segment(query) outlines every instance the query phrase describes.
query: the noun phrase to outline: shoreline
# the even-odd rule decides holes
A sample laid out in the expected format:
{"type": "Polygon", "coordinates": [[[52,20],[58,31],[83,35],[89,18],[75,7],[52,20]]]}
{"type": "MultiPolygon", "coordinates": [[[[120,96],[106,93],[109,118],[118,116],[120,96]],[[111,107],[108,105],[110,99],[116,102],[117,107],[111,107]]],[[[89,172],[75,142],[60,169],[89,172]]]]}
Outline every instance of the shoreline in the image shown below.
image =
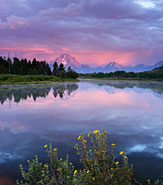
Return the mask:
{"type": "Polygon", "coordinates": [[[12,85],[16,84],[20,85],[23,84],[21,85],[26,84],[47,84],[56,83],[71,82],[79,82],[79,80],[65,80],[61,81],[42,81],[36,82],[38,81],[28,82],[0,82],[0,85],[12,85]]]}
{"type": "Polygon", "coordinates": [[[145,78],[103,78],[89,77],[80,77],[77,79],[81,80],[79,79],[84,80],[100,80],[111,81],[115,81],[113,80],[118,81],[163,81],[163,79],[156,79],[152,78],[154,79],[151,79],[147,78],[149,79],[145,78]]]}
{"type": "Polygon", "coordinates": [[[71,82],[78,82],[79,80],[71,78],[63,78],[54,76],[40,75],[10,75],[2,74],[4,75],[0,75],[0,85],[11,84],[43,84],[54,83],[71,82]]]}

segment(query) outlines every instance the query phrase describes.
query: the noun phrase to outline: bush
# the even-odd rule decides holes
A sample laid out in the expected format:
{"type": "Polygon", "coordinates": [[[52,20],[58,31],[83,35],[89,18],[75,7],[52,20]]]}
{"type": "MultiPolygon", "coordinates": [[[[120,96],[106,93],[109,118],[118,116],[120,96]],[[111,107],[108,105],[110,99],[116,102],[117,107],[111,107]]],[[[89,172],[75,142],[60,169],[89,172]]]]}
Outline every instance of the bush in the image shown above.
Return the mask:
{"type": "Polygon", "coordinates": [[[79,135],[78,139],[81,143],[81,148],[79,148],[77,144],[73,147],[77,149],[77,154],[80,155],[81,160],[84,165],[84,169],[76,170],[72,163],[69,163],[68,156],[66,160],[58,159],[57,153],[57,149],[52,147],[52,145],[49,146],[45,145],[45,147],[48,153],[50,160],[49,164],[43,164],[38,162],[38,156],[30,162],[28,161],[29,165],[29,169],[25,172],[22,166],[20,164],[21,174],[24,180],[16,183],[19,184],[32,184],[30,185],[39,184],[54,184],[58,185],[65,184],[77,184],[97,184],[101,185],[106,184],[120,184],[122,185],[131,184],[132,172],[132,164],[130,167],[128,164],[128,159],[124,152],[120,152],[121,157],[122,155],[123,161],[120,166],[119,161],[116,161],[115,152],[114,154],[115,143],[110,147],[107,146],[106,139],[106,131],[101,132],[97,130],[94,131],[95,137],[90,132],[88,135],[93,146],[88,150],[86,150],[86,145],[87,141],[84,139],[84,135],[79,135]]]}
{"type": "MultiPolygon", "coordinates": [[[[91,144],[91,149],[90,147],[88,151],[86,146],[87,142],[84,138],[84,135],[81,135],[77,138],[80,142],[80,148],[77,143],[74,147],[77,151],[78,156],[79,155],[84,166],[84,168],[80,170],[75,169],[75,167],[70,163],[68,159],[68,154],[65,161],[58,159],[57,152],[57,148],[53,148],[52,146],[45,145],[44,147],[48,153],[50,159],[49,163],[43,164],[39,162],[37,155],[32,161],[28,161],[29,165],[29,169],[25,172],[21,164],[20,167],[23,180],[17,182],[17,184],[22,185],[26,184],[27,185],[59,185],[94,185],[92,184],[99,185],[129,185],[133,184],[132,180],[133,172],[133,166],[128,164],[128,158],[122,150],[119,154],[122,159],[121,163],[116,160],[116,156],[114,151],[115,149],[115,144],[108,146],[106,142],[106,138],[107,134],[104,130],[101,133],[99,130],[95,130],[93,133],[89,133],[88,136],[90,140],[91,144]]],[[[158,185],[162,185],[162,181],[157,180],[155,184],[158,185]]],[[[152,184],[151,183],[149,178],[147,181],[148,185],[152,184]]]]}

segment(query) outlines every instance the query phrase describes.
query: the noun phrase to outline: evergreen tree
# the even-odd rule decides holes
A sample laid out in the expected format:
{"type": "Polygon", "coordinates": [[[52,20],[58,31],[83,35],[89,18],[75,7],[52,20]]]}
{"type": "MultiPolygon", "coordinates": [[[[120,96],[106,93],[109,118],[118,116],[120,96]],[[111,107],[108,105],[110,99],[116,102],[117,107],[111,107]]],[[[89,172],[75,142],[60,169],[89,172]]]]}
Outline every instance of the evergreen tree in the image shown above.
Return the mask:
{"type": "Polygon", "coordinates": [[[48,64],[46,64],[47,74],[48,75],[52,75],[51,69],[50,68],[48,64]]]}
{"type": "Polygon", "coordinates": [[[58,76],[61,78],[65,78],[66,76],[65,68],[63,64],[61,63],[58,70],[58,76]]]}
{"type": "Polygon", "coordinates": [[[7,66],[8,64],[8,73],[11,74],[11,72],[12,62],[10,58],[8,56],[7,64],[8,62],[7,66]]]}
{"type": "Polygon", "coordinates": [[[63,64],[61,63],[59,67],[58,71],[64,71],[65,73],[65,68],[63,64]]]}
{"type": "Polygon", "coordinates": [[[11,70],[12,74],[22,75],[21,74],[21,64],[18,58],[16,57],[15,56],[13,60],[12,71],[11,70]]]}
{"type": "Polygon", "coordinates": [[[53,65],[53,75],[56,76],[58,75],[58,65],[56,61],[55,62],[53,65]]]}
{"type": "Polygon", "coordinates": [[[8,72],[8,70],[6,66],[7,62],[5,58],[0,57],[0,74],[7,74],[8,72]]]}
{"type": "Polygon", "coordinates": [[[72,72],[73,71],[69,65],[67,72],[72,72]]]}

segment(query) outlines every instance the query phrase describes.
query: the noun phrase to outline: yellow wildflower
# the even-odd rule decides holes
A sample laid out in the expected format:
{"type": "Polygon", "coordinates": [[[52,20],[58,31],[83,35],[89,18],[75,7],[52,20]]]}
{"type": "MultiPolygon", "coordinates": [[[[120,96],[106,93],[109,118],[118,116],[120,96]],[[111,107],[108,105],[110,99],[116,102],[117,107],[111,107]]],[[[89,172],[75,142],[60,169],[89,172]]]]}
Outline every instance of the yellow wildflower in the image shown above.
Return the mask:
{"type": "Polygon", "coordinates": [[[93,180],[95,180],[94,176],[92,179],[93,180]]]}
{"type": "Polygon", "coordinates": [[[100,130],[96,130],[92,133],[96,134],[100,132],[100,130]]]}
{"type": "Polygon", "coordinates": [[[123,155],[125,153],[122,151],[118,154],[123,155]]]}
{"type": "Polygon", "coordinates": [[[75,170],[74,173],[74,175],[76,175],[78,171],[79,170],[75,170]]]}
{"type": "Polygon", "coordinates": [[[87,173],[89,173],[89,170],[87,170],[87,173]]]}
{"type": "Polygon", "coordinates": [[[115,164],[118,165],[119,163],[119,161],[116,161],[115,164]]]}
{"type": "Polygon", "coordinates": [[[48,168],[48,164],[45,164],[44,167],[47,168],[48,168]]]}
{"type": "Polygon", "coordinates": [[[47,144],[43,146],[45,147],[43,148],[47,148],[47,144]]]}
{"type": "Polygon", "coordinates": [[[112,148],[113,147],[117,144],[112,143],[114,144],[111,144],[112,148]]]}
{"type": "Polygon", "coordinates": [[[83,139],[84,140],[82,140],[85,144],[87,141],[83,139]]]}
{"type": "Polygon", "coordinates": [[[105,151],[107,150],[102,150],[103,153],[107,152],[105,151]]]}
{"type": "Polygon", "coordinates": [[[89,152],[92,152],[92,150],[89,150],[89,152]]]}
{"type": "Polygon", "coordinates": [[[88,132],[88,137],[92,136],[91,135],[91,131],[89,134],[88,132]]]}
{"type": "Polygon", "coordinates": [[[151,180],[149,179],[147,179],[147,181],[149,184],[151,180]]]}
{"type": "Polygon", "coordinates": [[[57,148],[54,148],[54,151],[57,151],[57,148]]]}
{"type": "Polygon", "coordinates": [[[81,138],[81,136],[79,136],[78,139],[79,141],[81,138]]]}
{"type": "Polygon", "coordinates": [[[107,135],[107,131],[103,131],[105,135],[106,133],[107,135]]]}
{"type": "Polygon", "coordinates": [[[62,161],[62,158],[60,158],[60,161],[62,161]]]}
{"type": "Polygon", "coordinates": [[[123,157],[126,159],[128,159],[128,157],[126,156],[123,157]]]}
{"type": "Polygon", "coordinates": [[[43,173],[42,176],[43,177],[46,175],[43,173]]]}

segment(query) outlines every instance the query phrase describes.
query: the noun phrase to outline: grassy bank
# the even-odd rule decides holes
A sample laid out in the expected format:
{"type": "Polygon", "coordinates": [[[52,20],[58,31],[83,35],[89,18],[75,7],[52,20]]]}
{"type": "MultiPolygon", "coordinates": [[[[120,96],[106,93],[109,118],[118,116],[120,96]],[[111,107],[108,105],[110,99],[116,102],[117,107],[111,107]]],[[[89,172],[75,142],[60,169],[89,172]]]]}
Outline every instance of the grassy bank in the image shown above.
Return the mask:
{"type": "Polygon", "coordinates": [[[53,76],[39,75],[13,75],[3,74],[5,75],[0,75],[0,84],[4,84],[21,83],[43,83],[60,82],[68,81],[70,82],[74,82],[78,81],[76,79],[68,78],[62,78],[53,76]]]}

